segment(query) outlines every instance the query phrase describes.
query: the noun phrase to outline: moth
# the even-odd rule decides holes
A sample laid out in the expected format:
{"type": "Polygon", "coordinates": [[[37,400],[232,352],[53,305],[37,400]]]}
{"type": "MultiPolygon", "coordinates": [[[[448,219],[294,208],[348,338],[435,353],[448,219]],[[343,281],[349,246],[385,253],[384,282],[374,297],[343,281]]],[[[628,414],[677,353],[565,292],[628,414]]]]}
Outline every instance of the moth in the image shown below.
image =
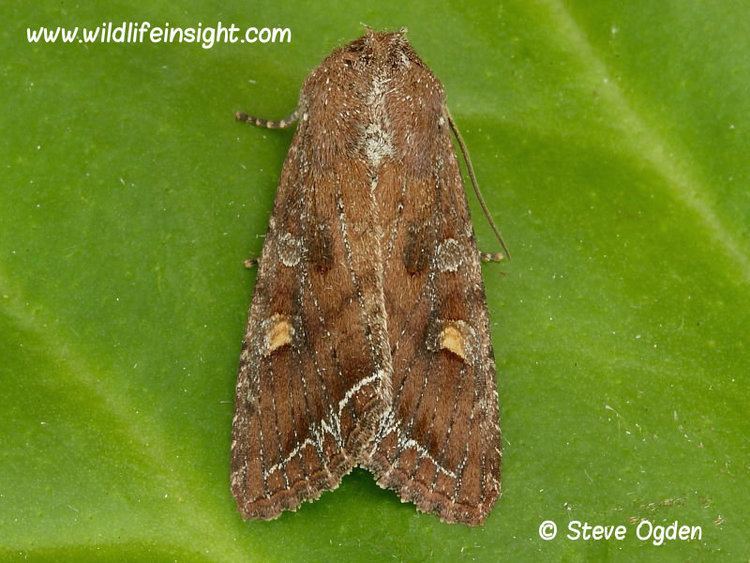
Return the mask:
{"type": "Polygon", "coordinates": [[[379,486],[395,490],[403,502],[413,502],[421,512],[435,513],[442,521],[481,525],[498,497],[501,459],[495,369],[480,262],[450,129],[465,149],[445,104],[443,86],[413,50],[402,32],[368,32],[362,37],[333,52],[305,80],[296,110],[287,120],[269,121],[239,113],[238,120],[273,129],[298,124],[282,173],[262,253],[240,359],[232,433],[231,488],[243,518],[272,519],[337,487],[343,476],[359,465],[373,473],[379,486]]]}

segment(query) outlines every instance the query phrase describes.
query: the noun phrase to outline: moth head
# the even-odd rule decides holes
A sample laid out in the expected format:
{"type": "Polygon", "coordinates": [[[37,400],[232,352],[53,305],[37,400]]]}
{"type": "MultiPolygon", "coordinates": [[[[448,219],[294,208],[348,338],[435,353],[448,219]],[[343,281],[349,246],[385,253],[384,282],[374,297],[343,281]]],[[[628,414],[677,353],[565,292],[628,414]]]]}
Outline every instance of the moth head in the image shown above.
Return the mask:
{"type": "Polygon", "coordinates": [[[367,27],[364,35],[346,46],[343,50],[343,56],[345,63],[354,68],[360,68],[365,67],[373,63],[390,67],[394,70],[406,69],[413,63],[422,64],[406,38],[407,29],[403,28],[394,32],[380,32],[367,27]]]}

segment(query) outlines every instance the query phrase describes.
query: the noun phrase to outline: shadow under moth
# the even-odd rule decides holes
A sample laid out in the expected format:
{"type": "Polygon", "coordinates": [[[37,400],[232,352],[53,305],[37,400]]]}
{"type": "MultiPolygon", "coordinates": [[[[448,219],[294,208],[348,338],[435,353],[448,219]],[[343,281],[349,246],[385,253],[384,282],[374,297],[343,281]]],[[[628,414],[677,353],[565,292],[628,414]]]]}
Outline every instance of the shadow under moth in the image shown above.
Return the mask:
{"type": "Polygon", "coordinates": [[[244,518],[272,519],[337,487],[343,477],[358,465],[373,473],[379,486],[395,490],[403,502],[413,502],[420,511],[437,514],[442,521],[481,525],[499,495],[500,445],[495,369],[480,261],[450,131],[466,149],[445,106],[443,87],[400,33],[369,32],[331,54],[306,79],[293,115],[276,123],[238,113],[239,121],[274,128],[298,124],[282,173],[262,253],[240,360],[232,435],[231,489],[244,518]]]}

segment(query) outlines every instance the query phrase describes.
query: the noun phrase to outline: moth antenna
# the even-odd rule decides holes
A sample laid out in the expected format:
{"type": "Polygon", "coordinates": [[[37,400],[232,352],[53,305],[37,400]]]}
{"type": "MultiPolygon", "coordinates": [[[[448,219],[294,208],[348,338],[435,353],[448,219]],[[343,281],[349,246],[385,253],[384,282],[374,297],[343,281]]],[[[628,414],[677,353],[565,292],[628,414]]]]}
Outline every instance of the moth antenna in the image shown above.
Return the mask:
{"type": "Polygon", "coordinates": [[[271,129],[282,129],[287,128],[298,120],[299,116],[299,111],[297,107],[290,115],[283,119],[279,120],[269,120],[249,115],[243,112],[235,112],[235,120],[260,127],[271,129]]]}
{"type": "Polygon", "coordinates": [[[480,190],[478,184],[468,149],[446,105],[444,109],[447,116],[450,127],[460,147],[474,191],[486,218],[509,261],[511,257],[507,247],[492,217],[480,190]]]}

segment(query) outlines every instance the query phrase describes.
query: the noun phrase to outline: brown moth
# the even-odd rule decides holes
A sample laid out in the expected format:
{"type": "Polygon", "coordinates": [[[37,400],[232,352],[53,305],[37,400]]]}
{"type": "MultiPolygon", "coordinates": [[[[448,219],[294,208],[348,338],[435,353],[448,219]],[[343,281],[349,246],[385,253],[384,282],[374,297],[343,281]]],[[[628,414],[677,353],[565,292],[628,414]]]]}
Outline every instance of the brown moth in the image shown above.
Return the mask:
{"type": "Polygon", "coordinates": [[[478,252],[450,133],[453,123],[445,105],[443,87],[409,45],[403,34],[370,32],[332,53],[305,80],[296,111],[286,121],[270,122],[238,113],[239,120],[270,128],[299,123],[283,169],[263,251],[240,360],[232,438],[231,488],[243,518],[272,519],[337,487],[343,476],[359,465],[373,472],[379,486],[395,490],[402,500],[445,521],[481,525],[499,495],[500,443],[494,361],[478,252]]]}

